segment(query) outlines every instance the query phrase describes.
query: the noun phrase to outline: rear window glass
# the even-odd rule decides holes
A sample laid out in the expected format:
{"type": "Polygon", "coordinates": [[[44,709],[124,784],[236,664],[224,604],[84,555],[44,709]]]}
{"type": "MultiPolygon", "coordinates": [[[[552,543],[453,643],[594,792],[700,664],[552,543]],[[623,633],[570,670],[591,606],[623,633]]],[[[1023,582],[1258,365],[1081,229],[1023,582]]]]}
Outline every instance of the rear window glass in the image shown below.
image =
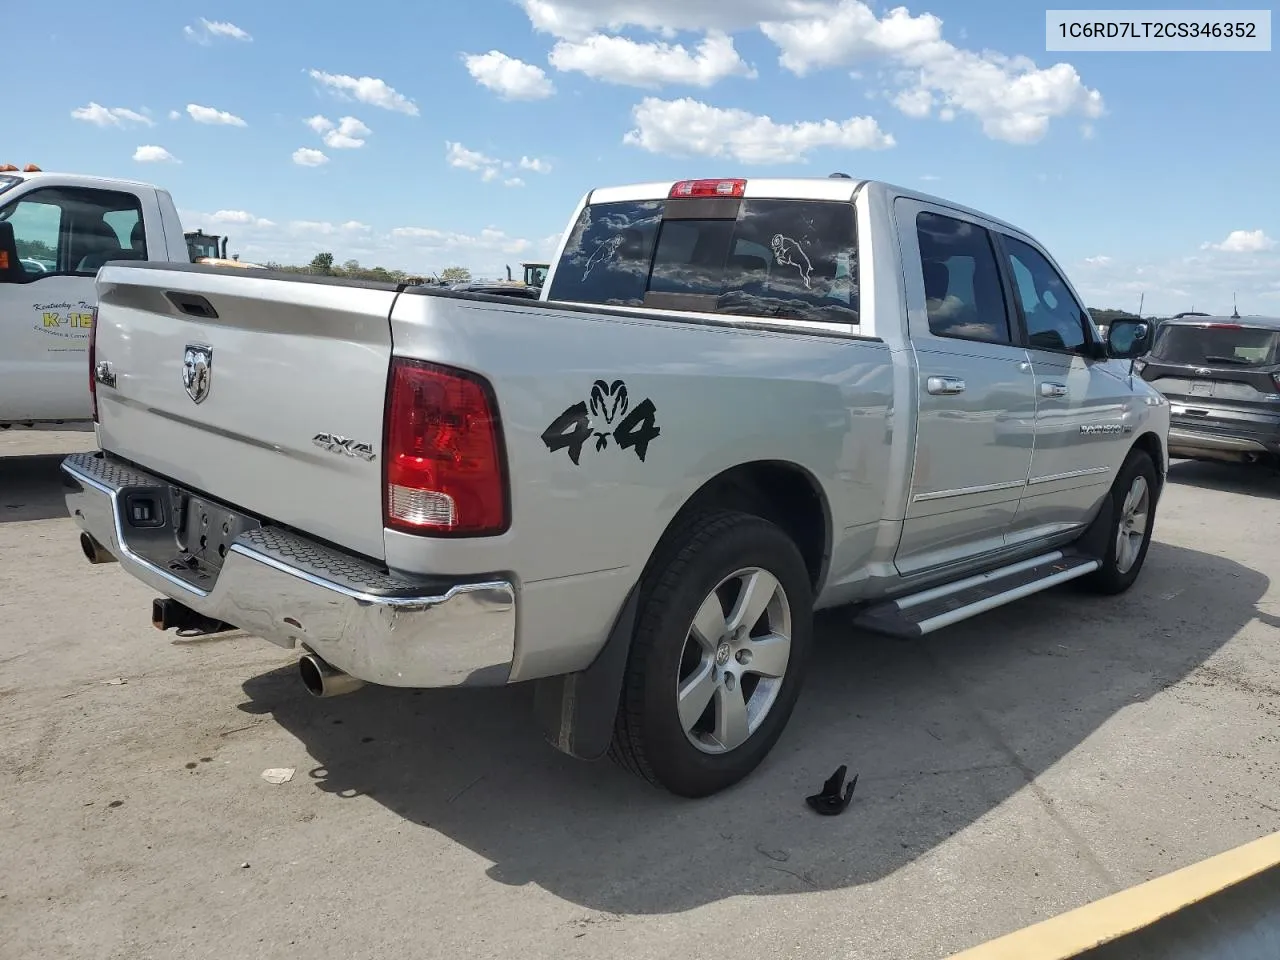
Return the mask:
{"type": "Polygon", "coordinates": [[[1246,327],[1203,327],[1166,324],[1159,327],[1151,352],[1152,356],[1166,363],[1202,366],[1262,366],[1276,363],[1280,337],[1280,331],[1246,327]]]}
{"type": "Polygon", "coordinates": [[[630,306],[642,306],[664,201],[607,204],[588,206],[574,226],[556,270],[549,297],[556,300],[630,306]]]}
{"type": "Polygon", "coordinates": [[[660,219],[663,203],[598,205],[587,209],[571,236],[549,292],[549,299],[608,304],[642,305],[646,292],[715,297],[714,306],[689,307],[700,312],[855,324],[859,322],[857,252],[854,210],[847,202],[751,199],[742,202],[736,219],[660,219]],[[598,249],[604,269],[586,269],[598,249]],[[630,229],[641,235],[630,239],[617,235],[630,229]]]}

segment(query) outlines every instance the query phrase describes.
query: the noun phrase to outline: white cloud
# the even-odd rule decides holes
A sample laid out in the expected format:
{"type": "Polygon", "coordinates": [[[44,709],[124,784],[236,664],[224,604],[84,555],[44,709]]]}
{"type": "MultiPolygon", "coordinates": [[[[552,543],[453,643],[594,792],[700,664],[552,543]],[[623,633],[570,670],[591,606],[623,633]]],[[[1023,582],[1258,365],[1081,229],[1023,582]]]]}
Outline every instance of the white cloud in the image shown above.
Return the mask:
{"type": "Polygon", "coordinates": [[[941,176],[930,174],[925,174],[920,177],[921,180],[926,181],[933,182],[941,180],[941,176]]]}
{"type": "Polygon", "coordinates": [[[186,106],[186,113],[197,123],[243,127],[248,126],[242,118],[225,111],[221,111],[211,107],[198,105],[193,103],[186,106]]]}
{"type": "Polygon", "coordinates": [[[144,114],[125,108],[109,108],[91,101],[89,105],[71,110],[71,116],[75,119],[102,127],[125,127],[129,125],[153,126],[154,122],[144,114]]]}
{"type": "Polygon", "coordinates": [[[315,69],[310,69],[307,74],[341,98],[359,101],[368,105],[417,117],[420,111],[414,102],[397,91],[381,79],[365,76],[357,78],[352,76],[331,74],[315,69]]]}
{"type": "Polygon", "coordinates": [[[519,162],[519,168],[538,173],[545,174],[550,173],[551,167],[549,163],[541,159],[522,156],[519,162]]]}
{"type": "MultiPolygon", "coordinates": [[[[493,182],[501,176],[503,170],[509,170],[515,167],[540,173],[550,173],[551,165],[541,159],[522,156],[518,162],[505,161],[468,148],[458,142],[446,141],[446,161],[452,167],[479,173],[482,182],[493,182]]],[[[507,187],[520,187],[526,184],[520,177],[506,177],[502,182],[507,187]]]]}
{"type": "Polygon", "coordinates": [[[180,120],[183,114],[180,111],[176,110],[170,110],[167,117],[171,120],[180,120]]]}
{"type": "Polygon", "coordinates": [[[1212,246],[1195,254],[1152,260],[1115,257],[1080,268],[1078,277],[1073,277],[1090,307],[1120,307],[1134,311],[1145,294],[1144,314],[1168,317],[1176,312],[1194,309],[1224,315],[1232,313],[1232,296],[1237,295],[1241,314],[1274,313],[1280,289],[1280,252],[1273,248],[1253,252],[1224,250],[1212,246]]]}
{"type": "Polygon", "coordinates": [[[749,28],[765,20],[797,17],[823,8],[824,4],[815,0],[737,0],[731,3],[724,0],[519,0],[535,30],[568,39],[581,39],[598,30],[618,31],[626,27],[637,27],[662,32],[669,36],[679,30],[695,31],[720,30],[727,32],[749,28]]]}
{"type": "Polygon", "coordinates": [[[450,166],[473,171],[481,171],[499,166],[501,162],[478,151],[470,150],[459,142],[446,141],[446,159],[450,166]]]}
{"type": "Polygon", "coordinates": [[[352,220],[342,223],[340,228],[344,231],[365,232],[372,230],[371,226],[358,221],[352,220]]]}
{"type": "Polygon", "coordinates": [[[305,122],[317,132],[323,134],[323,142],[332,149],[352,149],[364,146],[366,142],[365,138],[372,132],[367,126],[355,117],[347,116],[341,117],[336,126],[322,116],[316,116],[305,122]],[[318,120],[323,125],[317,125],[318,120]]]}
{"type": "Polygon", "coordinates": [[[743,163],[778,163],[803,162],[807,153],[817,148],[832,147],[848,150],[889,148],[895,144],[893,137],[883,132],[872,117],[855,117],[842,122],[830,120],[777,123],[767,116],[755,115],[737,108],[717,108],[689,98],[670,101],[647,97],[633,109],[634,128],[625,135],[624,142],[651,152],[679,156],[727,157],[743,163]]]}
{"type": "Polygon", "coordinates": [[[849,64],[872,57],[900,54],[941,39],[941,20],[930,13],[914,17],[904,7],[896,7],[881,19],[867,6],[857,0],[843,0],[833,7],[815,7],[812,16],[780,21],[769,20],[760,24],[761,31],[780,48],[780,65],[801,77],[814,70],[849,64]]]}
{"type": "Polygon", "coordinates": [[[643,43],[617,36],[593,34],[580,41],[560,40],[552,49],[548,60],[556,70],[580,72],[593,79],[615,84],[644,88],[656,88],[666,84],[686,84],[705,88],[729,77],[755,78],[757,72],[740,57],[731,38],[724,33],[715,32],[710,34],[691,52],[682,45],[663,43],[643,43]]]}
{"type": "Polygon", "coordinates": [[[1085,263],[1092,266],[1103,266],[1111,262],[1112,258],[1106,255],[1096,255],[1098,256],[1087,257],[1083,258],[1085,263]]]}
{"type": "Polygon", "coordinates": [[[1262,229],[1252,230],[1233,230],[1221,243],[1206,243],[1202,245],[1202,249],[1211,249],[1231,253],[1257,253],[1270,250],[1276,245],[1276,241],[1266,235],[1262,229]]]}
{"type": "Polygon", "coordinates": [[[488,227],[473,235],[418,227],[396,227],[391,232],[392,237],[411,243],[414,247],[424,250],[452,250],[456,255],[478,250],[498,251],[505,254],[521,254],[530,250],[533,245],[529,240],[512,237],[499,229],[488,227]]]}
{"type": "Polygon", "coordinates": [[[534,100],[547,98],[554,94],[555,88],[542,69],[536,66],[511,57],[497,50],[491,50],[484,54],[464,55],[464,63],[469,73],[478,83],[507,100],[534,100]]]}
{"type": "Polygon", "coordinates": [[[311,129],[318,134],[322,134],[333,129],[334,123],[322,115],[315,115],[303,121],[311,129]]]}
{"type": "Polygon", "coordinates": [[[167,149],[156,145],[141,145],[136,148],[133,158],[136,162],[150,163],[155,162],[179,162],[167,149]]]}
{"type": "MultiPolygon", "coordinates": [[[[900,5],[879,16],[862,0],[612,0],[520,0],[534,28],[562,39],[559,50],[591,49],[600,30],[616,32],[628,27],[652,30],[670,38],[680,29],[718,35],[757,28],[778,47],[782,66],[797,75],[869,61],[880,64],[892,88],[886,97],[908,116],[951,121],[961,112],[977,119],[986,136],[1020,145],[1042,140],[1052,120],[1075,115],[1085,121],[1080,133],[1087,138],[1094,134],[1089,123],[1105,113],[1101,93],[1085,86],[1075,68],[1064,62],[1041,69],[1030,58],[965,50],[943,39],[941,18],[929,13],[914,15],[900,5]]],[[[600,66],[602,80],[618,77],[662,75],[659,61],[633,66],[621,57],[600,66]]],[[[600,38],[614,50],[663,47],[614,38],[600,38]]]]}
{"type": "Polygon", "coordinates": [[[247,42],[252,40],[251,34],[232,23],[224,21],[210,21],[201,17],[196,26],[189,25],[184,27],[184,35],[191,40],[206,45],[216,38],[225,38],[247,42]]]}
{"type": "Polygon", "coordinates": [[[273,221],[263,218],[257,217],[251,213],[241,210],[219,210],[207,217],[207,219],[219,224],[229,224],[243,226],[253,226],[261,228],[270,228],[276,226],[273,221]]]}
{"type": "Polygon", "coordinates": [[[329,157],[321,151],[316,149],[303,147],[298,149],[293,152],[292,157],[293,162],[298,165],[308,167],[317,167],[329,162],[329,157]]]}

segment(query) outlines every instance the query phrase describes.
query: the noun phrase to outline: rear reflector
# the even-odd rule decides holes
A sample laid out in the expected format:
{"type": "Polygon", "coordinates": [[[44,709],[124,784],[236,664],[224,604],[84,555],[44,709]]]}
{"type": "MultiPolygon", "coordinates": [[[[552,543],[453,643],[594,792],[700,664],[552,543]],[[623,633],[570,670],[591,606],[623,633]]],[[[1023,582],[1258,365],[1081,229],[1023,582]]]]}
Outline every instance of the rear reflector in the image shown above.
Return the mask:
{"type": "Polygon", "coordinates": [[[99,422],[98,401],[96,389],[97,381],[96,356],[96,341],[98,326],[98,308],[95,304],[91,311],[90,328],[88,342],[89,390],[91,398],[92,418],[95,423],[99,422]]]}
{"type": "Polygon", "coordinates": [[[395,358],[390,375],[384,443],[384,523],[391,528],[419,534],[467,536],[495,535],[504,532],[509,524],[508,494],[496,403],[488,383],[472,374],[431,364],[395,358]]]}
{"type": "Polygon", "coordinates": [[[668,198],[719,197],[741,198],[744,194],[746,179],[702,179],[677,182],[673,185],[668,198]]]}

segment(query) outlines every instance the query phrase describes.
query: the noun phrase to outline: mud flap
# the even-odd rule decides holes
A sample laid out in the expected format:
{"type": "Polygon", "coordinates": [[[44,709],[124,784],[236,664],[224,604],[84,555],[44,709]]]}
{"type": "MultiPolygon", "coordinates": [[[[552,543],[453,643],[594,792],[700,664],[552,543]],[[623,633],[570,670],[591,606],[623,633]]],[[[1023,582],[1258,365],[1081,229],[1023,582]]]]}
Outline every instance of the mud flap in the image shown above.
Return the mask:
{"type": "Polygon", "coordinates": [[[534,709],[535,717],[548,741],[559,750],[578,759],[595,761],[605,754],[611,743],[638,608],[639,588],[638,583],[628,594],[606,642],[594,661],[584,671],[536,681],[534,709]]]}

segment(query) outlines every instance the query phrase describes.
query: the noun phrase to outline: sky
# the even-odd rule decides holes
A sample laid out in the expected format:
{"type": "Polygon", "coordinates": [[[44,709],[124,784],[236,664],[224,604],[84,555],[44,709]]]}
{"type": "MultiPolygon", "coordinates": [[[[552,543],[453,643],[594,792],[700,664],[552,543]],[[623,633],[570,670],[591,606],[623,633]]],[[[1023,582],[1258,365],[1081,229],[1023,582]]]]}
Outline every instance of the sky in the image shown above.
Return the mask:
{"type": "MultiPolygon", "coordinates": [[[[1242,314],[1280,314],[1280,193],[1275,172],[1280,142],[1280,69],[1274,53],[1046,52],[1044,7],[1023,2],[922,0],[906,7],[875,6],[852,0],[496,0],[279,4],[64,0],[57,8],[23,3],[4,15],[7,36],[29,40],[5,45],[6,75],[26,79],[0,105],[0,161],[152,182],[171,191],[187,228],[230,235],[230,250],[253,262],[306,263],[317,253],[421,273],[463,264],[479,276],[497,276],[524,260],[547,260],[581,197],[593,187],[642,181],[727,176],[825,176],[835,170],[921,189],[1013,222],[1046,244],[1091,305],[1165,314],[1193,309],[1230,313],[1234,292],[1242,314]]],[[[1198,9],[1239,7],[1199,1],[1198,9]]]]}

